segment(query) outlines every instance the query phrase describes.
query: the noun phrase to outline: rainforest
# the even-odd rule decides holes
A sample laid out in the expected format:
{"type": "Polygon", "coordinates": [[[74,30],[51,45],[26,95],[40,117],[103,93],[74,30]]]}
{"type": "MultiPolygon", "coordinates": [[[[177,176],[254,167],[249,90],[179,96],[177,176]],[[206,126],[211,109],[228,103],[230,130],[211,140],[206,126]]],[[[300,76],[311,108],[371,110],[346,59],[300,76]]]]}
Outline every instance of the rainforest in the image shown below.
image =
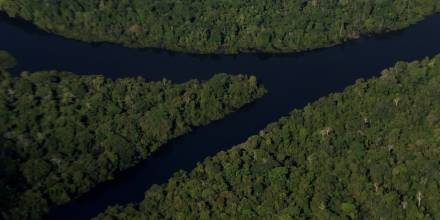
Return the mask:
{"type": "Polygon", "coordinates": [[[67,37],[92,42],[109,42],[120,43],[130,47],[144,47],[163,48],[178,51],[197,53],[220,53],[259,52],[276,53],[295,52],[329,46],[357,38],[362,34],[379,33],[403,28],[418,21],[431,14],[440,10],[440,2],[436,0],[373,0],[357,0],[353,1],[345,0],[276,0],[256,0],[252,1],[238,0],[217,1],[213,0],[180,1],[175,0],[95,0],[56,1],[51,0],[1,0],[0,9],[14,17],[18,16],[32,22],[42,29],[67,37]]]}
{"type": "Polygon", "coordinates": [[[379,77],[366,81],[361,79],[341,93],[332,94],[301,109],[293,110],[289,115],[269,125],[257,135],[250,136],[247,141],[201,162],[190,172],[178,172],[164,185],[154,185],[145,194],[145,198],[140,204],[132,204],[125,207],[112,207],[96,218],[104,220],[117,219],[424,219],[440,219],[440,176],[438,172],[440,152],[440,56],[409,63],[399,62],[392,68],[384,70],[379,77]]]}
{"type": "MultiPolygon", "coordinates": [[[[1,206],[10,208],[12,218],[25,219],[35,219],[47,210],[48,204],[63,204],[85,192],[98,183],[112,179],[115,173],[129,168],[147,157],[172,138],[189,132],[192,127],[205,125],[264,95],[264,88],[257,86],[256,77],[217,75],[207,82],[190,81],[184,84],[173,84],[169,81],[148,82],[141,78],[110,80],[98,75],[80,76],[71,73],[54,71],[30,73],[24,72],[18,77],[12,77],[4,68],[1,72],[1,144],[0,155],[2,155],[1,166],[3,176],[1,180],[1,206]]],[[[0,62],[8,64],[12,58],[4,54],[6,58],[0,62]]]]}
{"type": "Polygon", "coordinates": [[[229,219],[440,219],[440,35],[440,1],[434,0],[327,0],[182,1],[172,0],[0,0],[0,220],[36,220],[229,219]]]}

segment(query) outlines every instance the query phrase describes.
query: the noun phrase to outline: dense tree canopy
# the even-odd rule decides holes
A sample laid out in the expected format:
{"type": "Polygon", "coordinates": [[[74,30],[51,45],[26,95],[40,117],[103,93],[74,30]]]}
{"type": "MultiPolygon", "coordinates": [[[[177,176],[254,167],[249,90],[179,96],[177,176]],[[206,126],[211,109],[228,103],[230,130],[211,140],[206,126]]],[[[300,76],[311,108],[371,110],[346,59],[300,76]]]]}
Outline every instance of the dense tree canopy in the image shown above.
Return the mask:
{"type": "Polygon", "coordinates": [[[0,50],[0,68],[3,69],[9,69],[15,67],[16,63],[16,61],[14,57],[7,52],[5,51],[0,50]]]}
{"type": "Polygon", "coordinates": [[[190,172],[178,172],[165,185],[155,185],[146,192],[144,201],[124,207],[112,207],[96,218],[102,220],[125,219],[319,219],[440,219],[440,55],[435,58],[410,63],[400,62],[394,67],[383,71],[380,77],[367,81],[361,80],[341,93],[333,94],[290,114],[250,138],[244,143],[206,159],[190,172]]]}
{"type": "Polygon", "coordinates": [[[55,0],[0,0],[0,9],[14,17],[19,16],[32,22],[42,29],[68,37],[92,42],[101,41],[120,43],[132,47],[151,47],[198,53],[231,53],[260,51],[265,52],[293,52],[328,46],[359,37],[360,34],[375,33],[400,29],[420,20],[425,16],[440,11],[440,1],[436,0],[251,0],[85,0],[65,1],[55,0]]]}
{"type": "Polygon", "coordinates": [[[195,80],[180,84],[173,84],[169,81],[149,82],[140,77],[112,80],[96,75],[82,76],[64,72],[49,72],[23,73],[18,77],[13,77],[1,67],[0,69],[0,219],[39,219],[51,204],[62,204],[87,191],[98,183],[112,179],[114,174],[130,167],[144,159],[169,140],[190,131],[192,127],[204,125],[214,120],[220,119],[229,113],[260,97],[265,93],[265,89],[257,84],[256,78],[241,75],[233,76],[220,73],[204,83],[195,80]]]}

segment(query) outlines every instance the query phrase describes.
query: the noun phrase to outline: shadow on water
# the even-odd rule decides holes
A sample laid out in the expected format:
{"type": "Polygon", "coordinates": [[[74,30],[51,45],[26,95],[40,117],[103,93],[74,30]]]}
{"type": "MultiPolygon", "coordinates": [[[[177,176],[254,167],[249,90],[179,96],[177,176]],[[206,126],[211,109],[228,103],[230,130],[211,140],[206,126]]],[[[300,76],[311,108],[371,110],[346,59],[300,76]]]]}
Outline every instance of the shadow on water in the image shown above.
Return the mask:
{"type": "Polygon", "coordinates": [[[64,206],[53,208],[46,219],[88,219],[105,210],[106,206],[143,200],[144,191],[151,185],[164,183],[173,173],[181,169],[189,170],[206,157],[244,141],[249,136],[257,133],[269,123],[287,114],[294,108],[300,108],[324,95],[341,90],[359,78],[369,78],[376,75],[383,69],[400,60],[408,61],[434,55],[440,52],[440,15],[437,14],[403,31],[385,34],[378,37],[365,37],[334,47],[298,54],[265,56],[248,54],[229,56],[218,55],[214,56],[204,56],[147,49],[132,49],[106,43],[98,44],[88,44],[45,33],[22,21],[14,21],[5,17],[0,18],[0,48],[10,51],[19,61],[16,72],[27,70],[31,71],[53,69],[71,71],[81,74],[94,73],[105,73],[106,77],[116,78],[134,76],[141,76],[155,81],[165,78],[178,82],[194,79],[208,79],[215,73],[221,72],[232,73],[249,73],[257,76],[269,91],[268,95],[221,120],[204,127],[198,128],[188,135],[175,139],[139,165],[119,174],[114,181],[101,184],[90,192],[64,206]]]}

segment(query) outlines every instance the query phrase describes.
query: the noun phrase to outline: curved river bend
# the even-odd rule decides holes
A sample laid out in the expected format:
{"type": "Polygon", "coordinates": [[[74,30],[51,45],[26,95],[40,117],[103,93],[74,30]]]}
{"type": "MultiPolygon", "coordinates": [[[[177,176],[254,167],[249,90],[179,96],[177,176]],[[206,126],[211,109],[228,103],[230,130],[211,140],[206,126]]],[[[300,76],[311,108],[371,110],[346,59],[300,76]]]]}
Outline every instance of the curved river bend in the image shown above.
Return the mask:
{"type": "Polygon", "coordinates": [[[270,56],[244,54],[235,56],[201,56],[147,49],[132,49],[110,44],[89,44],[67,39],[42,32],[25,22],[13,20],[0,15],[0,49],[8,50],[16,57],[19,63],[13,72],[57,69],[70,71],[81,74],[100,73],[113,78],[140,76],[153,80],[165,78],[178,82],[194,79],[208,79],[215,73],[224,72],[233,74],[244,73],[256,75],[269,91],[267,96],[222,120],[198,129],[188,135],[178,138],[165,146],[151,157],[139,165],[118,175],[114,181],[98,185],[95,189],[65,206],[53,208],[46,219],[88,219],[105,210],[108,205],[123,204],[142,200],[144,192],[150,185],[163,183],[178,169],[189,170],[206,157],[244,141],[248,136],[255,134],[269,123],[287,114],[294,108],[301,108],[306,104],[332,92],[336,92],[353,83],[357,78],[369,78],[377,74],[383,69],[400,60],[408,61],[434,55],[440,52],[440,14],[437,14],[403,31],[390,33],[375,37],[364,37],[339,46],[298,54],[270,56]]]}

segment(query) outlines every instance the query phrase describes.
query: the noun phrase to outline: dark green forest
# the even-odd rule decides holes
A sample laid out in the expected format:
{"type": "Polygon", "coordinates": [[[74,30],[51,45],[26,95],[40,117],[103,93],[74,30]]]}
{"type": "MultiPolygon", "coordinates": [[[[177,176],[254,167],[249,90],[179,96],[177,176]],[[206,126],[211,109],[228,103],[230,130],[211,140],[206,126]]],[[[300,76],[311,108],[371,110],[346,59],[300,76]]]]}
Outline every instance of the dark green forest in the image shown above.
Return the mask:
{"type": "Polygon", "coordinates": [[[78,0],[72,1],[50,0],[0,0],[0,9],[12,17],[20,17],[33,23],[42,29],[67,37],[92,42],[112,42],[131,47],[150,47],[197,53],[224,53],[259,52],[280,53],[301,51],[329,46],[357,38],[363,34],[378,33],[401,29],[422,19],[440,10],[440,1],[436,0],[252,0],[100,0],[78,0]]]}
{"type": "Polygon", "coordinates": [[[0,50],[0,69],[10,69],[16,66],[16,61],[14,57],[7,52],[5,51],[0,50]]]}
{"type": "Polygon", "coordinates": [[[392,68],[384,70],[380,77],[366,81],[360,80],[340,93],[331,94],[301,109],[293,110],[291,114],[268,126],[257,135],[252,136],[244,143],[206,159],[190,172],[177,172],[165,185],[154,185],[145,194],[145,199],[139,204],[112,207],[96,218],[100,220],[171,219],[356,219],[440,219],[440,55],[434,58],[409,63],[399,62],[392,68]]]}
{"type": "Polygon", "coordinates": [[[222,118],[227,114],[264,95],[266,91],[253,76],[219,74],[204,82],[194,80],[181,84],[174,84],[167,80],[151,82],[140,77],[114,80],[98,75],[81,76],[66,72],[46,71],[32,73],[24,72],[15,78],[5,69],[13,67],[15,60],[5,52],[0,52],[0,215],[0,219],[40,219],[50,206],[64,204],[83,193],[87,192],[98,183],[112,179],[116,173],[135,165],[171,139],[189,132],[196,126],[201,126],[222,118]]]}

